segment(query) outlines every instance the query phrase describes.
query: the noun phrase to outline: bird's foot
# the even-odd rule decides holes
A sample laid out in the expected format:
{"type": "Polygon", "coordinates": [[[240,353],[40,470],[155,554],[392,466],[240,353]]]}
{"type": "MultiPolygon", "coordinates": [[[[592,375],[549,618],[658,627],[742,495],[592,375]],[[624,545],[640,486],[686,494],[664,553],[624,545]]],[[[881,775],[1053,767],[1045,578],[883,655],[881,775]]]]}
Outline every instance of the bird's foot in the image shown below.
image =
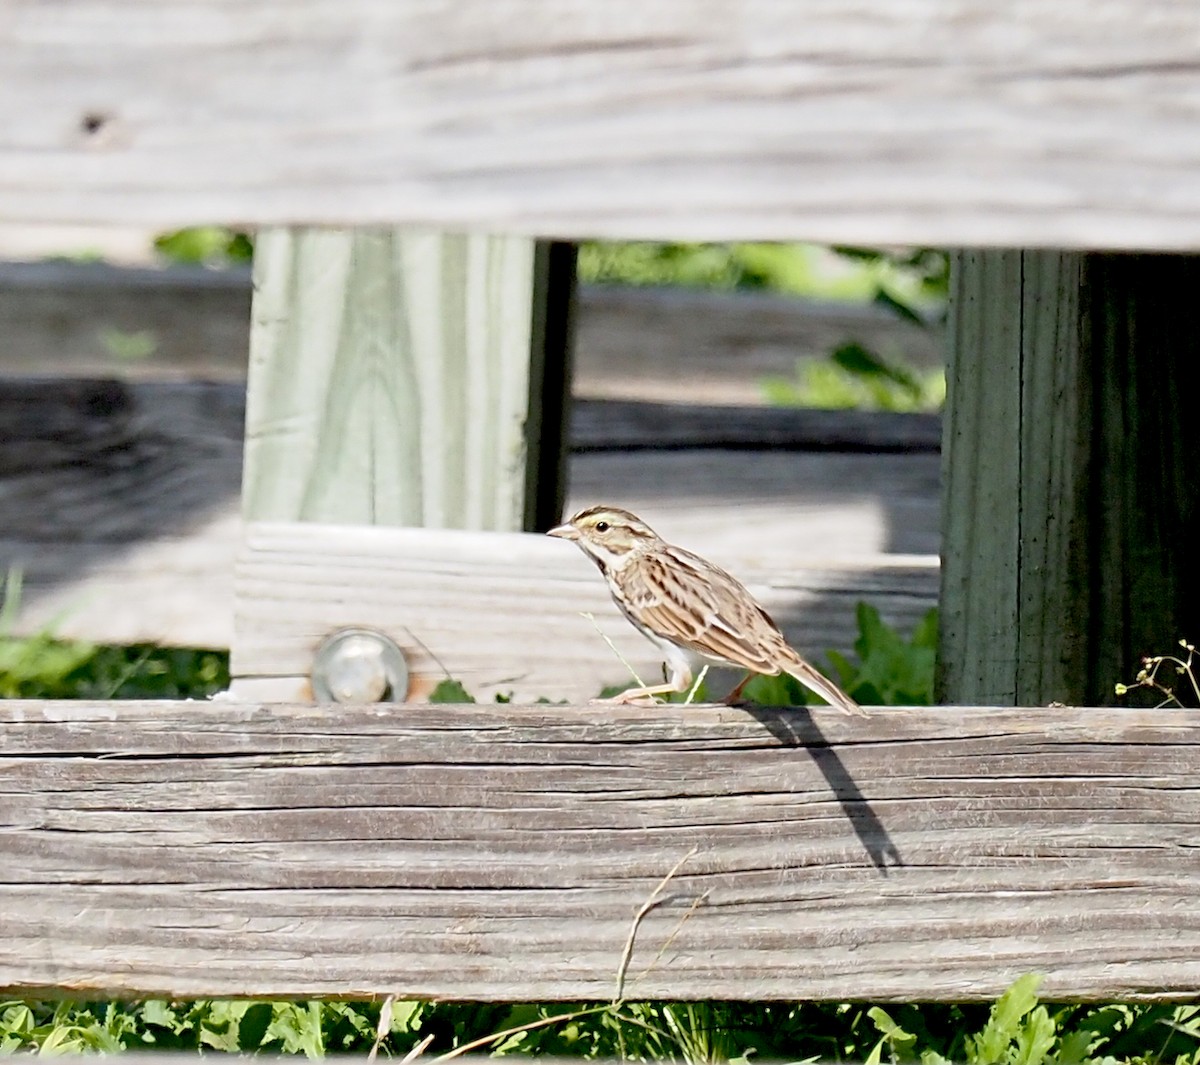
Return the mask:
{"type": "Polygon", "coordinates": [[[629,705],[647,707],[659,706],[662,701],[658,696],[652,693],[639,692],[636,688],[613,696],[593,698],[590,702],[591,704],[614,705],[629,705]]]}

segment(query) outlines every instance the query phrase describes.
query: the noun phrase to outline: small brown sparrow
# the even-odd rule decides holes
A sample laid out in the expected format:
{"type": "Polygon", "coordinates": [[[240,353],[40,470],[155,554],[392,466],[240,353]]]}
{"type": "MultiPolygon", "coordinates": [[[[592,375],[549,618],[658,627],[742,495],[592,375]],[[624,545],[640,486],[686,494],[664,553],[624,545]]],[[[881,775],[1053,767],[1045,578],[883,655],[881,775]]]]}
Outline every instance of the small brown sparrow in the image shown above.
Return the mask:
{"type": "Polygon", "coordinates": [[[569,521],[548,531],[549,535],[575,542],[598,566],[618,607],[632,624],[663,651],[671,673],[668,683],[628,690],[613,698],[616,703],[634,702],[665,693],[686,691],[691,684],[696,659],[740,667],[750,671],[725,700],[733,703],[754,674],[777,675],[784,671],[845,713],[864,715],[862,708],[791,648],[770,616],[739,581],[724,570],[693,553],[667,543],[634,514],[616,507],[594,506],[577,512],[569,521]]]}

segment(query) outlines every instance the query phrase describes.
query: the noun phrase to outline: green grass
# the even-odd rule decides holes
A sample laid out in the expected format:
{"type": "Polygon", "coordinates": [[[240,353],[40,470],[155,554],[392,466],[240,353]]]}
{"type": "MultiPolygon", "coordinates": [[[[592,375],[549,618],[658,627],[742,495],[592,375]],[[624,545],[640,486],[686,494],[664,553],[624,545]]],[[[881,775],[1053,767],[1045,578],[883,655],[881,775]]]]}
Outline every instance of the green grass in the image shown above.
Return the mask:
{"type": "Polygon", "coordinates": [[[0,1002],[0,1053],[159,1050],[302,1054],[310,1058],[372,1052],[401,1058],[414,1053],[442,1060],[470,1051],[508,1056],[546,1055],[592,1059],[705,1062],[796,1061],[847,1061],[982,1065],[1074,1065],[1082,1062],[1191,1065],[1200,1063],[1200,1007],[1167,1005],[1076,1006],[1039,1003],[1038,977],[1022,977],[995,1005],[896,1005],[789,1003],[671,1002],[489,1005],[400,1001],[387,1003],[226,1001],[107,1003],[0,1002]]]}
{"type": "Polygon", "coordinates": [[[148,645],[113,647],[55,639],[47,634],[30,638],[0,637],[0,698],[77,699],[205,699],[228,686],[228,656],[226,652],[161,648],[148,645]]]}
{"type": "Polygon", "coordinates": [[[126,646],[108,646],[57,638],[51,628],[29,637],[12,635],[22,593],[22,573],[15,568],[9,570],[0,589],[0,698],[53,699],[205,699],[229,686],[229,653],[222,651],[163,648],[145,644],[126,646]]]}

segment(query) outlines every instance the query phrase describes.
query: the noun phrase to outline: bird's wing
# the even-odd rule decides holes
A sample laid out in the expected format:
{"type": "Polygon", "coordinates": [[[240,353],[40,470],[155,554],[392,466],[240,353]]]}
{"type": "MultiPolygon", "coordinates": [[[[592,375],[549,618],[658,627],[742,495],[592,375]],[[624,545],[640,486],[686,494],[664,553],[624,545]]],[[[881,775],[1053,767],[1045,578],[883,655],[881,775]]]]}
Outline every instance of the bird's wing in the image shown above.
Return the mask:
{"type": "Polygon", "coordinates": [[[682,549],[671,547],[660,554],[645,555],[636,566],[627,566],[622,573],[622,590],[631,610],[650,631],[687,649],[755,672],[775,674],[787,667],[795,657],[773,621],[742,584],[727,572],[682,549]]]}

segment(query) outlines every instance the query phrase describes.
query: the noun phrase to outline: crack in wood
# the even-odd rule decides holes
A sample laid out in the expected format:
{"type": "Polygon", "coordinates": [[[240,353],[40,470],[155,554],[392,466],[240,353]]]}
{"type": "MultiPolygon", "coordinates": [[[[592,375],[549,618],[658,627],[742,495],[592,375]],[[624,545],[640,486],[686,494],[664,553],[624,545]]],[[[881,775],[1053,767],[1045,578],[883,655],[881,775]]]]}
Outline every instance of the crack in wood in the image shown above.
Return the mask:
{"type": "Polygon", "coordinates": [[[631,994],[911,998],[915,981],[927,997],[994,997],[1016,970],[1043,967],[1057,996],[1170,994],[1200,981],[1195,825],[1200,823],[1200,746],[1179,741],[1200,731],[1200,714],[1088,709],[908,708],[849,723],[836,713],[659,708],[636,715],[602,707],[415,707],[403,724],[363,707],[338,707],[336,721],[314,707],[208,704],[199,715],[177,705],[0,703],[6,761],[0,804],[0,899],[8,934],[0,940],[0,985],[20,991],[90,982],[96,972],[119,972],[122,994],[346,993],[364,989],[511,998],[515,989],[553,999],[607,995],[632,915],[683,852],[699,848],[667,894],[671,905],[647,914],[631,961],[631,994]],[[688,918],[653,972],[639,976],[696,898],[706,891],[705,903],[688,918]],[[137,735],[137,757],[101,758],[137,735]],[[452,964],[470,950],[470,971],[452,964]]]}

